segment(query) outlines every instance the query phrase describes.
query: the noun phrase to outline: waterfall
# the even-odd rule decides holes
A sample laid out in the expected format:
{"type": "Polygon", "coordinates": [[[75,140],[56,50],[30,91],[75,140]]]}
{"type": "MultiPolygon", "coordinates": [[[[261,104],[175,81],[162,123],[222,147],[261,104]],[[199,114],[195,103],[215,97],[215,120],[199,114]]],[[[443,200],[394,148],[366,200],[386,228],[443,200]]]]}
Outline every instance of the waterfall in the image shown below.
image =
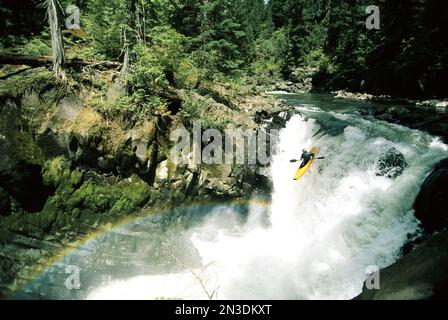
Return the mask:
{"type": "Polygon", "coordinates": [[[202,267],[175,273],[136,277],[121,281],[114,281],[91,292],[88,299],[139,298],[143,299],[166,298],[206,299],[350,299],[360,293],[370,265],[381,268],[393,263],[410,235],[418,231],[418,223],[413,214],[412,205],[422,183],[434,164],[446,155],[447,146],[428,134],[396,125],[361,117],[355,113],[324,112],[315,107],[307,108],[307,116],[294,115],[280,133],[279,150],[271,165],[271,176],[273,183],[272,201],[268,210],[270,222],[267,226],[259,221],[264,211],[254,204],[245,225],[239,224],[231,208],[221,206],[213,210],[201,224],[190,230],[190,239],[201,259],[202,267]],[[392,147],[405,156],[407,165],[402,174],[395,178],[377,175],[378,159],[392,147]],[[299,157],[302,149],[307,149],[317,146],[318,157],[325,156],[323,160],[315,160],[308,172],[297,182],[292,179],[298,164],[289,161],[299,157]]]}

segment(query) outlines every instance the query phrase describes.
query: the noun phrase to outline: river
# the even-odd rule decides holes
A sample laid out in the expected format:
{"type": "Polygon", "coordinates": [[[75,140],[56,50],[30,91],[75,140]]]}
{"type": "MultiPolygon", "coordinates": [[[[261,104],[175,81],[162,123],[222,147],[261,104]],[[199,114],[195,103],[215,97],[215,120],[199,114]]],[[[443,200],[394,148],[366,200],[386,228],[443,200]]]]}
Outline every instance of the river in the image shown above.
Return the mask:
{"type": "Polygon", "coordinates": [[[163,231],[157,229],[163,214],[138,219],[96,236],[62,257],[19,293],[19,298],[147,299],[349,299],[359,294],[370,268],[383,268],[396,260],[404,243],[419,233],[418,221],[414,218],[412,205],[423,181],[430,172],[434,164],[446,156],[448,148],[440,139],[423,132],[377,120],[368,114],[378,106],[372,103],[336,99],[329,95],[307,94],[298,95],[280,94],[297,112],[280,132],[279,150],[268,172],[274,185],[270,204],[255,200],[244,204],[228,203],[190,207],[178,209],[189,217],[189,223],[168,225],[163,231]],[[407,164],[402,173],[393,178],[377,174],[379,159],[392,148],[403,155],[407,164]],[[292,179],[298,164],[289,161],[315,145],[322,160],[316,160],[304,177],[297,182],[292,179]],[[79,267],[80,290],[71,290],[65,284],[72,271],[66,269],[69,265],[79,267]]]}

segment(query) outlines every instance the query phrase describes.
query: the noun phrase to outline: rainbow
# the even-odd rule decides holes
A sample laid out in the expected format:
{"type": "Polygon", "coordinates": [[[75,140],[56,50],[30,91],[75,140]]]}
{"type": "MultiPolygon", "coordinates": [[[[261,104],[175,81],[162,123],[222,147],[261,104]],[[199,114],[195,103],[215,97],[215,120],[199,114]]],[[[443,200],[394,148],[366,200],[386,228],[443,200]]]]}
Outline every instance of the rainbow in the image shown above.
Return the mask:
{"type": "Polygon", "coordinates": [[[203,202],[196,202],[177,207],[160,209],[152,208],[144,209],[135,214],[126,216],[109,223],[102,225],[77,241],[68,244],[63,248],[58,250],[43,262],[38,264],[24,275],[27,280],[20,282],[10,297],[14,299],[33,299],[39,297],[35,289],[44,283],[45,275],[51,271],[54,267],[64,265],[67,260],[76,253],[95,252],[89,249],[92,243],[103,237],[116,231],[121,228],[125,228],[131,225],[159,216],[166,216],[173,212],[181,210],[191,210],[194,212],[209,212],[213,209],[219,207],[250,208],[259,208],[265,210],[269,210],[271,205],[269,201],[259,198],[249,199],[241,199],[224,202],[215,201],[203,202]]]}

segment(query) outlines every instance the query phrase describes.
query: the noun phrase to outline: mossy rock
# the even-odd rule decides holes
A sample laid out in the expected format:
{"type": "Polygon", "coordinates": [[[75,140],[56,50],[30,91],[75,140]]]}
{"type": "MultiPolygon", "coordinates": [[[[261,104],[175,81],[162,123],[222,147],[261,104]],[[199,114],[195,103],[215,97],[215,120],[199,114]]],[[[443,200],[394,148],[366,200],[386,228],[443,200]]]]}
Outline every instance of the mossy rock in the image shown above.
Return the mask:
{"type": "Polygon", "coordinates": [[[0,97],[10,97],[20,102],[20,109],[21,115],[33,132],[37,130],[43,123],[47,114],[65,94],[65,86],[54,77],[53,73],[43,68],[37,68],[26,71],[19,75],[13,76],[3,81],[0,81],[0,97]]]}
{"type": "Polygon", "coordinates": [[[78,169],[70,172],[67,166],[67,162],[60,159],[54,159],[51,164],[47,165],[47,170],[44,175],[49,183],[53,183],[59,186],[54,196],[53,196],[44,210],[53,210],[58,211],[58,215],[66,215],[81,220],[82,223],[91,223],[89,216],[94,216],[94,219],[108,217],[116,217],[132,213],[136,211],[147,202],[150,196],[150,189],[148,184],[135,175],[130,178],[117,183],[112,182],[105,177],[94,172],[83,173],[78,169]],[[64,182],[57,179],[59,172],[64,182]]]}
{"type": "Polygon", "coordinates": [[[84,175],[82,171],[78,168],[71,170],[71,166],[69,161],[63,157],[56,157],[45,162],[43,166],[43,177],[45,185],[50,186],[57,188],[62,186],[59,191],[63,191],[62,189],[70,188],[74,190],[80,186],[83,180],[84,175]]]}
{"type": "Polygon", "coordinates": [[[47,88],[55,86],[56,80],[53,73],[44,68],[38,68],[22,73],[22,74],[13,76],[4,81],[0,81],[0,96],[6,94],[10,95],[14,97],[20,97],[26,92],[35,91],[40,92],[47,88]]]}

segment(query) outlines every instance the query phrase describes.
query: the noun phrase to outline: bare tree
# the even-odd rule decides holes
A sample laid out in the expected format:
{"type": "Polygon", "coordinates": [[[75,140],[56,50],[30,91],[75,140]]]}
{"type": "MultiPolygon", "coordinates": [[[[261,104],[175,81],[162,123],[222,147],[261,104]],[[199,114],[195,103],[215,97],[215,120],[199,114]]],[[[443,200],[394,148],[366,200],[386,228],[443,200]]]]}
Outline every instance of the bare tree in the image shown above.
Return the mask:
{"type": "Polygon", "coordinates": [[[130,68],[130,66],[133,61],[132,55],[136,40],[135,29],[136,31],[136,0],[126,0],[127,15],[128,13],[126,24],[124,31],[124,54],[123,65],[121,73],[122,82],[126,84],[126,78],[130,68]]]}
{"type": "Polygon", "coordinates": [[[65,79],[65,74],[63,68],[65,61],[65,57],[61,27],[59,16],[59,12],[60,6],[58,0],[46,0],[47,12],[49,24],[50,26],[51,42],[53,58],[53,71],[56,76],[65,79]]]}
{"type": "MultiPolygon", "coordinates": [[[[190,271],[192,274],[194,278],[199,284],[204,292],[207,296],[209,300],[217,299],[217,297],[219,286],[218,286],[212,291],[209,290],[206,285],[206,272],[208,267],[214,263],[215,262],[211,262],[196,271],[190,268],[190,271]]],[[[179,259],[178,259],[174,253],[174,249],[171,249],[170,254],[173,259],[180,265],[185,266],[185,264],[179,259]]]]}

